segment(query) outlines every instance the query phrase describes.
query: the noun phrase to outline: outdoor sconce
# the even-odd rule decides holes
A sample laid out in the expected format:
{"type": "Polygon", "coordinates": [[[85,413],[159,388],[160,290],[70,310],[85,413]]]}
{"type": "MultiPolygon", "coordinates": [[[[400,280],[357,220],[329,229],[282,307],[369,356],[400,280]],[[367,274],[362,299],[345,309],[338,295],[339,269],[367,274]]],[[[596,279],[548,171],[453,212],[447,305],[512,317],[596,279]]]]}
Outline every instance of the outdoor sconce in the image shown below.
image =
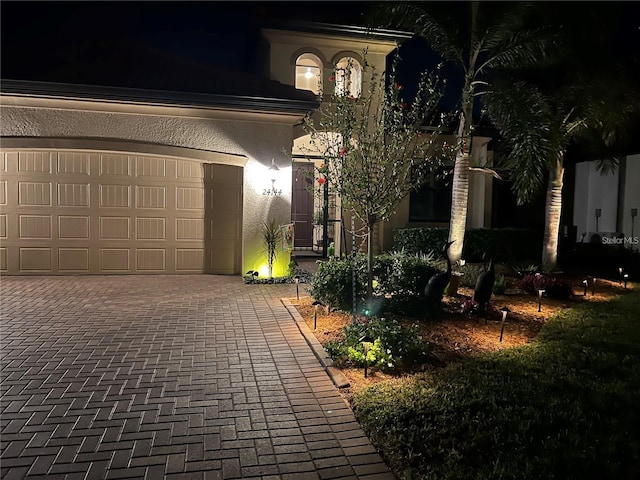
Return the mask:
{"type": "Polygon", "coordinates": [[[510,310],[505,306],[500,310],[502,315],[501,328],[500,333],[499,342],[502,342],[504,329],[506,320],[508,313],[510,310]]]}
{"type": "Polygon", "coordinates": [[[262,194],[268,196],[275,195],[273,196],[278,196],[282,194],[282,189],[276,189],[275,186],[276,179],[274,174],[280,170],[275,163],[275,161],[272,157],[272,161],[271,166],[267,169],[272,173],[271,184],[271,188],[264,188],[262,194]]]}
{"type": "Polygon", "coordinates": [[[300,299],[299,294],[299,283],[300,279],[299,275],[294,276],[294,278],[296,286],[296,296],[298,303],[300,299]]]}
{"type": "Polygon", "coordinates": [[[602,209],[595,209],[596,227],[596,232],[599,232],[599,220],[601,216],[602,212],[602,209]]]}
{"type": "Polygon", "coordinates": [[[322,303],[318,301],[314,301],[312,304],[312,306],[314,306],[313,326],[314,330],[316,330],[317,326],[317,316],[318,308],[323,305],[322,303]]]}
{"type": "Polygon", "coordinates": [[[624,286],[625,290],[627,288],[627,284],[629,276],[628,272],[627,274],[626,272],[623,276],[624,282],[624,286]]]}
{"type": "Polygon", "coordinates": [[[538,312],[541,312],[541,304],[543,293],[546,291],[543,289],[538,289],[538,312]]]}
{"type": "Polygon", "coordinates": [[[587,296],[588,280],[586,279],[582,282],[584,289],[583,296],[585,297],[587,296]]]}

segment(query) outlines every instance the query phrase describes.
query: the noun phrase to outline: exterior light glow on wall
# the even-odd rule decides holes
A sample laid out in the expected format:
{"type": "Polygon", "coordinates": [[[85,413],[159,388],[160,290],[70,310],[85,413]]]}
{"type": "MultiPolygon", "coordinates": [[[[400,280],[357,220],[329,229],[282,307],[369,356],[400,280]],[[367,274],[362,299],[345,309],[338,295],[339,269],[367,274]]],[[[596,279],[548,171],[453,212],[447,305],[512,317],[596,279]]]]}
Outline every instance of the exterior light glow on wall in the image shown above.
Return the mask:
{"type": "Polygon", "coordinates": [[[272,176],[271,181],[271,187],[263,189],[262,195],[272,196],[278,196],[282,195],[282,189],[276,189],[275,185],[276,179],[277,181],[276,175],[277,176],[280,169],[275,165],[275,161],[272,157],[272,162],[270,167],[268,169],[272,176]]]}

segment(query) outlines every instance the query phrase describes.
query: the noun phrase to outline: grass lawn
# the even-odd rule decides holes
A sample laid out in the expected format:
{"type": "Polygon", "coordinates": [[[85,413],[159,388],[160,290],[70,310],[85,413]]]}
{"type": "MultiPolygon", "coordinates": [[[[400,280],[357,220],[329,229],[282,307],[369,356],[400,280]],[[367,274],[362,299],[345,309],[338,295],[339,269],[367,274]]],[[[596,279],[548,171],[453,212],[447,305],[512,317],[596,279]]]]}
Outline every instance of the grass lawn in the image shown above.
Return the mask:
{"type": "Polygon", "coordinates": [[[382,382],[355,392],[353,399],[354,410],[363,427],[400,479],[640,479],[640,294],[637,290],[605,302],[589,302],[562,311],[548,321],[534,341],[522,346],[490,352],[456,362],[444,368],[406,378],[402,381],[382,382]]]}

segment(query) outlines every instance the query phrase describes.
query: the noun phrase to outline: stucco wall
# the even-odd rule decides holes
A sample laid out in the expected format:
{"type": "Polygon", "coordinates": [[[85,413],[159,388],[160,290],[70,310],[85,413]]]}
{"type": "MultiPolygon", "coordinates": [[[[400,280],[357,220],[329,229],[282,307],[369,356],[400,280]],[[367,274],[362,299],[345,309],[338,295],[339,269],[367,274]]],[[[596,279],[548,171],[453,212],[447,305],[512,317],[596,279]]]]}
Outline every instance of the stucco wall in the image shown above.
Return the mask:
{"type": "Polygon", "coordinates": [[[577,240],[580,241],[583,232],[587,234],[585,241],[589,241],[591,234],[597,232],[607,232],[612,233],[617,231],[616,226],[618,202],[619,171],[605,175],[597,171],[595,162],[581,162],[576,165],[576,181],[574,197],[574,222],[577,227],[577,240]],[[596,209],[601,209],[601,215],[596,228],[596,209]]]}
{"type": "MultiPolygon", "coordinates": [[[[36,137],[86,139],[106,139],[181,147],[203,151],[219,152],[247,156],[244,172],[243,271],[260,268],[264,256],[259,232],[261,221],[272,216],[280,223],[290,223],[291,181],[291,162],[287,156],[292,144],[292,125],[275,119],[270,122],[239,121],[226,119],[194,118],[182,116],[133,114],[48,108],[2,107],[1,111],[0,136],[5,137],[36,137]],[[265,196],[262,191],[271,187],[269,166],[273,157],[280,168],[275,187],[282,190],[281,196],[265,196]]],[[[281,263],[288,264],[288,255],[281,263]]],[[[275,271],[278,275],[287,272],[275,271]]]]}
{"type": "MultiPolygon", "coordinates": [[[[636,216],[632,232],[632,224],[631,209],[637,209],[640,213],[640,154],[631,155],[626,158],[625,175],[622,210],[622,230],[625,236],[630,237],[640,237],[640,216],[636,216]]],[[[634,243],[635,239],[631,243],[627,243],[626,246],[638,250],[640,245],[634,243]]]]}

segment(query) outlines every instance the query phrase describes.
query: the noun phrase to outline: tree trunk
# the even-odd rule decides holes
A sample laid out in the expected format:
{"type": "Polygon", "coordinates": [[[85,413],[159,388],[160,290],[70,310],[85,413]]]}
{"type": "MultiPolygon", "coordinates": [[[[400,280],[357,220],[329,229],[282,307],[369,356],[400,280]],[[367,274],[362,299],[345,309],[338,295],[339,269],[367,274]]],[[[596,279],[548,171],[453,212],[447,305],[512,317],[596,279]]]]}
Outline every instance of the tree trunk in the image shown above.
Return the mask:
{"type": "Polygon", "coordinates": [[[373,238],[373,234],[376,222],[376,215],[369,215],[367,223],[367,239],[368,243],[367,262],[367,308],[371,313],[373,305],[373,265],[374,259],[373,238]]]}
{"type": "Polygon", "coordinates": [[[556,162],[555,171],[550,172],[549,182],[547,189],[545,209],[545,228],[543,242],[542,261],[543,265],[554,267],[557,265],[558,248],[558,243],[562,203],[562,193],[564,169],[562,159],[562,154],[560,154],[556,162]]]}
{"type": "Polygon", "coordinates": [[[466,227],[468,203],[470,155],[469,149],[470,141],[470,122],[472,105],[471,103],[466,107],[467,112],[461,113],[458,135],[459,146],[455,161],[452,186],[452,199],[449,232],[449,240],[454,242],[451,246],[449,251],[451,260],[455,262],[461,259],[464,241],[466,227]]]}

